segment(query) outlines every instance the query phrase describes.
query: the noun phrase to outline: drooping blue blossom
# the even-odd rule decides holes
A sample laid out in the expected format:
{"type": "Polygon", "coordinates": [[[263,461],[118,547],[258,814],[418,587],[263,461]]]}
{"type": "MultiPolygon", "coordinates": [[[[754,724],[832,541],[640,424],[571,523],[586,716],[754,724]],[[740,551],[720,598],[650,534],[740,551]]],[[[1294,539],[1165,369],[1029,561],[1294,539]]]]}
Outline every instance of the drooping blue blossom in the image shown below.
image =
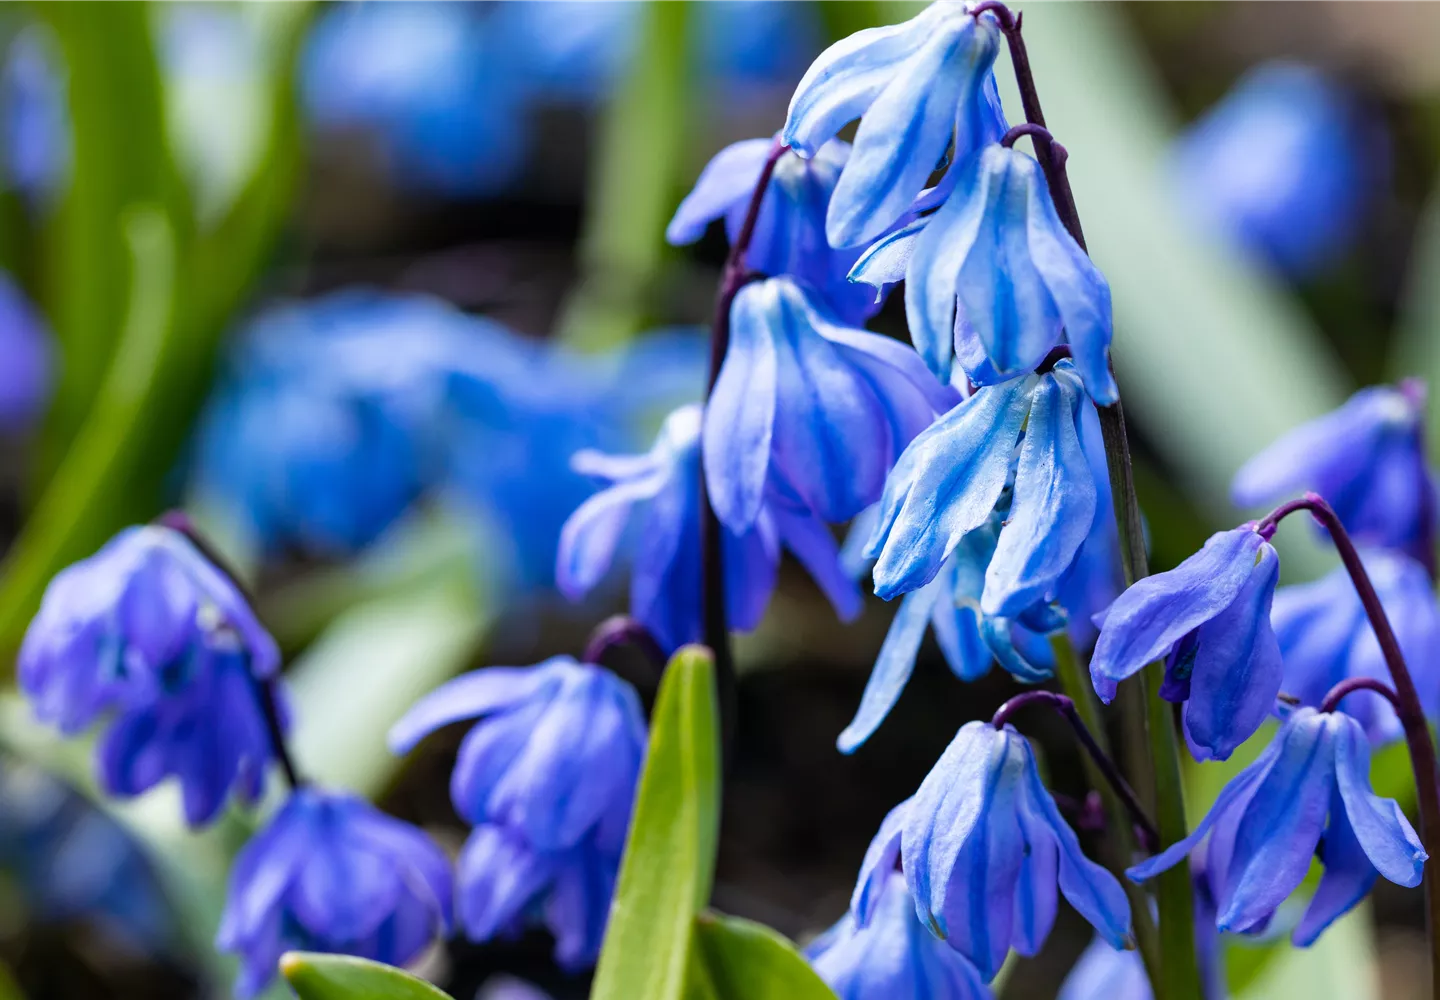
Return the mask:
{"type": "Polygon", "coordinates": [[[244,999],[258,994],[275,975],[279,957],[290,949],[350,954],[394,965],[404,965],[451,926],[452,888],[450,866],[443,852],[421,830],[387,815],[356,796],[306,786],[294,790],[282,808],[240,852],[231,873],[227,899],[216,941],[218,949],[237,954],[242,962],[235,994],[244,999]]]}
{"type": "Polygon", "coordinates": [[[37,311],[9,276],[0,271],[0,430],[12,431],[31,425],[39,415],[49,395],[53,352],[49,330],[37,311]]]}
{"type": "MultiPolygon", "coordinates": [[[[1389,681],[1389,672],[1373,630],[1349,574],[1341,567],[1317,581],[1278,589],[1270,616],[1284,662],[1284,690],[1305,705],[1318,706],[1332,686],[1348,678],[1367,677],[1389,681]]],[[[1440,604],[1424,567],[1400,553],[1366,549],[1361,556],[1413,676],[1427,716],[1440,715],[1440,604]]],[[[1344,711],[1357,719],[1374,743],[1400,739],[1404,732],[1388,700],[1363,693],[1347,697],[1341,704],[1344,711]]]]}
{"type": "Polygon", "coordinates": [[[830,243],[838,247],[856,246],[876,239],[906,214],[948,151],[955,169],[980,147],[998,140],[1006,129],[992,70],[1001,35],[992,16],[971,17],[967,4],[942,0],[903,24],[866,29],[833,44],[817,58],[796,88],[783,133],[784,141],[803,156],[813,156],[850,121],[863,115],[848,162],[830,201],[826,229],[830,243]]]}
{"type": "Polygon", "coordinates": [[[935,380],[912,349],[888,337],[845,326],[800,285],[786,276],[747,284],[733,300],[729,348],[707,407],[703,453],[710,498],[719,519],[735,533],[752,528],[768,495],[791,497],[829,523],[848,520],[880,497],[888,471],[907,444],[960,399],[957,392],[935,380]]]}
{"type": "Polygon", "coordinates": [[[509,184],[521,170],[526,146],[523,67],[512,61],[513,50],[472,4],[416,2],[400,4],[344,3],[328,8],[311,32],[302,62],[302,101],[312,122],[324,131],[365,130],[374,135],[394,181],[403,187],[457,197],[483,196],[509,184]]]}
{"type": "Polygon", "coordinates": [[[814,8],[807,4],[775,3],[770,0],[733,0],[727,3],[698,5],[694,10],[695,22],[690,39],[696,47],[695,58],[699,71],[719,89],[729,104],[743,97],[742,86],[788,85],[804,71],[806,62],[822,42],[822,28],[814,8]]]}
{"type": "Polygon", "coordinates": [[[1215,895],[1218,930],[1240,933],[1263,932],[1279,906],[1300,885],[1317,853],[1325,872],[1291,940],[1299,947],[1311,945],[1322,931],[1365,897],[1379,875],[1405,887],[1419,885],[1427,855],[1396,801],[1375,796],[1369,784],[1369,744],[1361,725],[1347,714],[1304,707],[1292,712],[1262,756],[1227,784],[1204,819],[1188,837],[1128,871],[1130,878],[1144,881],[1181,861],[1209,835],[1205,868],[1215,895]]]}
{"type": "Polygon", "coordinates": [[[872,914],[862,927],[850,912],[806,949],[807,958],[840,1000],[887,1000],[904,997],[908,1000],[991,1000],[993,995],[972,964],[946,943],[936,938],[919,922],[902,873],[893,870],[884,876],[872,914]]]}
{"type": "Polygon", "coordinates": [[[1055,917],[1059,891],[1114,947],[1132,947],[1130,906],[1122,888],[1110,873],[1084,856],[1076,837],[1042,783],[1030,744],[1010,726],[1001,729],[977,720],[964,725],[914,795],[888,815],[865,857],[852,901],[853,916],[862,927],[874,918],[884,881],[899,859],[921,922],[974,963],[986,983],[993,979],[1011,947],[1023,955],[1034,955],[1046,939],[1055,917]]]}
{"type": "MultiPolygon", "coordinates": [[[[701,407],[689,404],[669,414],[651,450],[643,455],[609,455],[591,451],[575,455],[575,468],[606,485],[573,513],[561,532],[556,577],[561,592],[578,601],[606,576],[632,519],[641,527],[632,556],[630,610],[668,650],[701,637],[700,466],[701,407]]],[[[723,563],[726,577],[726,606],[731,628],[743,631],[757,626],[775,585],[781,545],[789,549],[816,580],[843,619],[859,614],[860,595],[839,564],[837,544],[824,523],[793,499],[770,492],[752,528],[741,535],[725,530],[723,563]]]]}
{"type": "Polygon", "coordinates": [[[1404,551],[1427,565],[1433,560],[1437,521],[1436,484],[1425,455],[1424,433],[1426,390],[1422,380],[1408,379],[1395,386],[1373,386],[1360,390],[1338,409],[1291,430],[1244,464],[1232,483],[1232,500],[1241,507],[1273,502],[1305,489],[1320,493],[1330,504],[1346,529],[1358,542],[1404,551]]]}
{"type": "MultiPolygon", "coordinates": [[[[750,269],[768,275],[790,275],[811,287],[846,326],[858,326],[879,309],[883,298],[867,286],[849,281],[849,274],[862,252],[861,248],[833,249],[825,237],[825,214],[832,193],[851,152],[850,144],[833,138],[807,159],[788,151],[780,156],[762,202],[745,262],[750,269]]],[[[772,140],[752,139],[731,144],[712,158],[670,222],[666,235],[671,244],[684,245],[699,239],[711,221],[723,217],[727,236],[733,245],[741,229],[756,185],[772,147],[772,140]]]]}
{"type": "Polygon", "coordinates": [[[1201,550],[1172,570],[1142,579],[1123,592],[1104,614],[1090,667],[1094,688],[1106,704],[1114,697],[1118,683],[1162,656],[1167,658],[1166,680],[1160,695],[1184,703],[1184,732],[1196,759],[1225,759],[1258,729],[1274,708],[1283,675],[1281,652],[1269,619],[1279,571],[1279,555],[1252,523],[1212,535],[1201,550]]]}
{"type": "Polygon", "coordinates": [[[1373,117],[1365,117],[1353,96],[1319,71],[1303,65],[1281,62],[1264,64],[1248,72],[1222,100],[1203,115],[1174,144],[1171,167],[1176,199],[1201,222],[1233,239],[1255,256],[1294,277],[1308,277],[1352,244],[1385,168],[1386,143],[1373,117]]]}

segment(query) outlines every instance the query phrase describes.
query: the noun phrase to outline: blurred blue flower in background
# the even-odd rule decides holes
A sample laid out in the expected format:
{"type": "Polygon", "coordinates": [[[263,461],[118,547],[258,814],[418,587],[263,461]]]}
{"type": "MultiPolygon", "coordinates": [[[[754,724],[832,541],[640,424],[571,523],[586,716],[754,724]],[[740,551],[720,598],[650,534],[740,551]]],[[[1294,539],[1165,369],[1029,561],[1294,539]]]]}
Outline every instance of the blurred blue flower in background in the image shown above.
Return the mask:
{"type": "Polygon", "coordinates": [[[33,424],[48,398],[50,388],[53,349],[50,333],[42,317],[9,276],[0,270],[0,430],[17,430],[33,424]]]}
{"type": "Polygon", "coordinates": [[[439,934],[447,933],[451,925],[452,885],[450,866],[443,852],[421,830],[385,814],[353,795],[303,787],[296,789],[272,820],[240,851],[230,877],[229,890],[216,941],[217,948],[238,954],[242,967],[235,989],[241,999],[255,996],[276,974],[280,955],[287,950],[342,952],[398,966],[410,961],[439,934]]]}
{"type": "Polygon", "coordinates": [[[1353,95],[1315,68],[1280,61],[1263,65],[1249,71],[1219,103],[1197,120],[1173,147],[1173,179],[1178,200],[1205,224],[1233,238],[1256,257],[1295,277],[1306,277],[1347,249],[1355,238],[1376,187],[1388,168],[1388,151],[1377,120],[1363,114],[1353,95]]]}
{"type": "Polygon", "coordinates": [[[717,84],[726,98],[733,100],[735,88],[745,85],[781,84],[787,86],[800,75],[823,42],[821,26],[813,5],[801,3],[777,3],[772,0],[729,0],[694,5],[695,22],[691,30],[700,73],[717,84]]]}
{"type": "Polygon", "coordinates": [[[1084,951],[1062,984],[1057,1000],[1153,1000],[1153,993],[1145,967],[1138,951],[1117,950],[1097,935],[1084,951]]]}
{"type": "Polygon", "coordinates": [[[12,38],[0,80],[0,113],[3,117],[4,159],[9,183],[33,202],[44,200],[59,190],[68,172],[72,153],[66,99],[66,86],[55,41],[45,28],[33,24],[25,27],[12,38]]]}

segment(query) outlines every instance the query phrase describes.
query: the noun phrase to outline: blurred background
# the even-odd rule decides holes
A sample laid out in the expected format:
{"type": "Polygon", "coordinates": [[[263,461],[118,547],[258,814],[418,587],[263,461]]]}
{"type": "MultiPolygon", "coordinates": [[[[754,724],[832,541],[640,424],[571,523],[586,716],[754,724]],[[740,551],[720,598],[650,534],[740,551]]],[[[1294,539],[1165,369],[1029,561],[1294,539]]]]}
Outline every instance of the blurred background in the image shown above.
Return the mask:
{"type": "MultiPolygon", "coordinates": [[[[717,226],[694,248],[667,248],[664,226],[703,165],[726,144],[777,130],[798,77],[830,40],[917,12],[907,2],[616,2],[5,5],[0,21],[0,671],[0,960],[0,997],[179,998],[225,996],[233,970],[211,947],[229,863],[255,821],[239,811],[199,834],[185,830],[169,787],[124,804],[95,797],[88,744],[38,729],[8,682],[14,651],[50,577],[127,525],[182,504],[256,585],[260,615],[288,653],[300,766],[324,783],[353,787],[454,846],[464,837],[446,788],[458,737],[437,736],[404,762],[386,752],[384,731],[421,694],[467,667],[578,652],[591,625],[624,606],[623,576],[579,607],[552,589],[558,527],[593,488],[567,465],[574,450],[644,451],[664,414],[704,388],[705,331],[726,242],[717,226]]],[[[1228,478],[1252,452],[1366,384],[1409,373],[1440,376],[1440,5],[1343,2],[1025,5],[1025,32],[1050,127],[1065,145],[1090,248],[1115,290],[1117,349],[1155,567],[1171,566],[1239,516],[1226,502],[1228,478]]],[[[739,734],[726,785],[716,905],[804,940],[841,915],[864,849],[884,813],[915,787],[962,722],[991,712],[1013,689],[1001,675],[964,687],[929,646],[892,719],[853,758],[833,745],[854,710],[892,611],[877,599],[846,629],[803,573],[787,565],[764,624],[739,642],[739,734]]],[[[1420,895],[1387,885],[1306,954],[1263,940],[1226,945],[1233,995],[1403,999],[1424,962],[1420,895]]],[[[436,947],[420,971],[466,1000],[498,973],[525,977],[563,1000],[588,985],[553,968],[540,933],[508,943],[436,947]]],[[[1088,937],[1077,917],[1066,913],[1042,956],[1015,968],[1003,996],[1049,997],[1088,937]]],[[[1327,558],[1303,529],[1280,534],[1290,580],[1323,573],[1327,558]]],[[[1080,793],[1084,785],[1063,733],[1037,729],[1056,785],[1080,793]]],[[[1186,788],[1197,811],[1224,781],[1225,767],[1208,764],[1186,788]]],[[[1404,798],[1404,760],[1380,755],[1376,780],[1404,798]]],[[[871,326],[904,337],[898,296],[871,326]]],[[[621,665],[648,699],[656,679],[640,661],[621,665]]],[[[1003,54],[996,70],[1011,114],[1018,106],[1003,54]]]]}

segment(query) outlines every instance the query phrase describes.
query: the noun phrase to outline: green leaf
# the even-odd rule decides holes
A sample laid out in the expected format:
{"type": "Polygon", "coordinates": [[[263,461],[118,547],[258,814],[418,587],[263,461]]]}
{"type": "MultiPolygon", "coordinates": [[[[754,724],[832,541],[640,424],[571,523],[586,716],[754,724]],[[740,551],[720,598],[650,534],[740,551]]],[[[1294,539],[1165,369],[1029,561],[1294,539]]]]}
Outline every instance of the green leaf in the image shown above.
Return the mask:
{"type": "Polygon", "coordinates": [[[675,653],[666,669],[656,700],[648,749],[605,940],[592,988],[591,1000],[680,1000],[685,994],[693,920],[707,902],[711,889],[718,831],[720,779],[718,727],[713,654],[702,646],[686,646],[675,653]]]}
{"type": "Polygon", "coordinates": [[[834,993],[796,949],[792,942],[770,928],[756,922],[714,913],[703,913],[695,917],[688,1000],[836,1000],[834,993]]]}
{"type": "Polygon", "coordinates": [[[1436,281],[1440,273],[1440,180],[1437,180],[1420,220],[1415,238],[1402,306],[1395,356],[1390,367],[1393,376],[1418,375],[1427,379],[1432,395],[1428,411],[1429,442],[1432,456],[1440,456],[1440,387],[1440,281],[1436,281]]]}
{"type": "Polygon", "coordinates": [[[279,963],[281,972],[302,1000],[450,1000],[449,995],[425,981],[394,967],[352,956],[299,952],[289,952],[282,956],[279,963]]]}

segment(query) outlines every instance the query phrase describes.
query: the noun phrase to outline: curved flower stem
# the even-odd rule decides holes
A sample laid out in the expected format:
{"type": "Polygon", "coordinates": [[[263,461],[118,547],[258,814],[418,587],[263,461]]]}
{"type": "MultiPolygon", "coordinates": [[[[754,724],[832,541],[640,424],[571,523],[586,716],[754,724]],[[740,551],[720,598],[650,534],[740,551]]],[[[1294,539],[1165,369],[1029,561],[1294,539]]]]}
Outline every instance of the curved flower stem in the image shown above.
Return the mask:
{"type": "MultiPolygon", "coordinates": [[[[1175,843],[1187,835],[1178,739],[1172,706],[1151,694],[1163,678],[1163,664],[1153,664],[1121,689],[1119,705],[1129,748],[1127,756],[1134,776],[1142,788],[1153,789],[1153,802],[1163,845],[1175,843]]],[[[1021,30],[1021,17],[997,0],[988,0],[971,10],[974,17],[989,13],[996,18],[1006,38],[1027,123],[1044,130],[1030,134],[1059,218],[1082,250],[1087,247],[1065,166],[1069,154],[1048,132],[1021,30]]],[[[1157,1000],[1200,1000],[1200,975],[1194,940],[1193,887],[1186,867],[1180,865],[1159,876],[1157,893],[1162,976],[1151,980],[1157,1000]]],[[[1122,403],[1118,399],[1113,405],[1097,407],[1107,459],[1124,573],[1127,586],[1149,574],[1122,403]]]]}
{"type": "MultiPolygon", "coordinates": [[[[1432,996],[1440,1000],[1440,904],[1440,893],[1432,876],[1434,863],[1440,862],[1440,785],[1434,744],[1419,696],[1392,626],[1355,545],[1334,510],[1322,496],[1312,492],[1279,506],[1256,525],[1256,531],[1266,538],[1272,537],[1279,522],[1296,511],[1307,510],[1327,531],[1353,583],[1374,632],[1394,684],[1394,704],[1405,735],[1416,783],[1421,825],[1420,834],[1431,863],[1426,863],[1424,880],[1427,916],[1427,934],[1431,949],[1432,996]]],[[[1333,690],[1325,699],[1339,701],[1333,690]]]]}
{"type": "Polygon", "coordinates": [[[1353,677],[1340,682],[1328,691],[1318,706],[1318,711],[1324,713],[1333,712],[1343,698],[1354,692],[1365,690],[1379,694],[1399,711],[1399,698],[1393,689],[1377,679],[1366,677],[1353,677]]]}
{"type": "Polygon", "coordinates": [[[582,655],[582,662],[599,666],[609,650],[622,646],[632,646],[644,655],[654,668],[656,679],[662,673],[667,661],[665,654],[655,637],[641,622],[627,615],[617,614],[602,621],[591,633],[582,655]]]}
{"type": "MultiPolygon", "coordinates": [[[[275,677],[263,679],[247,670],[255,689],[273,751],[289,787],[294,790],[306,783],[300,776],[289,750],[282,725],[278,687],[275,677]]],[[[155,519],[155,523],[183,534],[200,553],[206,559],[228,578],[252,610],[257,606],[253,594],[226,560],[183,511],[170,510],[155,519]]]]}
{"type": "MultiPolygon", "coordinates": [[[[709,500],[702,459],[700,473],[700,491],[702,547],[702,585],[701,589],[703,642],[714,651],[717,687],[722,723],[722,742],[728,747],[734,730],[737,690],[725,600],[725,573],[723,563],[723,529],[709,500]]],[[[712,328],[706,400],[713,391],[728,349],[731,306],[738,291],[754,277],[745,264],[745,255],[752,239],[763,199],[778,160],[789,148],[776,138],[757,181],[740,231],[728,254],[718,292],[712,328]]]]}

